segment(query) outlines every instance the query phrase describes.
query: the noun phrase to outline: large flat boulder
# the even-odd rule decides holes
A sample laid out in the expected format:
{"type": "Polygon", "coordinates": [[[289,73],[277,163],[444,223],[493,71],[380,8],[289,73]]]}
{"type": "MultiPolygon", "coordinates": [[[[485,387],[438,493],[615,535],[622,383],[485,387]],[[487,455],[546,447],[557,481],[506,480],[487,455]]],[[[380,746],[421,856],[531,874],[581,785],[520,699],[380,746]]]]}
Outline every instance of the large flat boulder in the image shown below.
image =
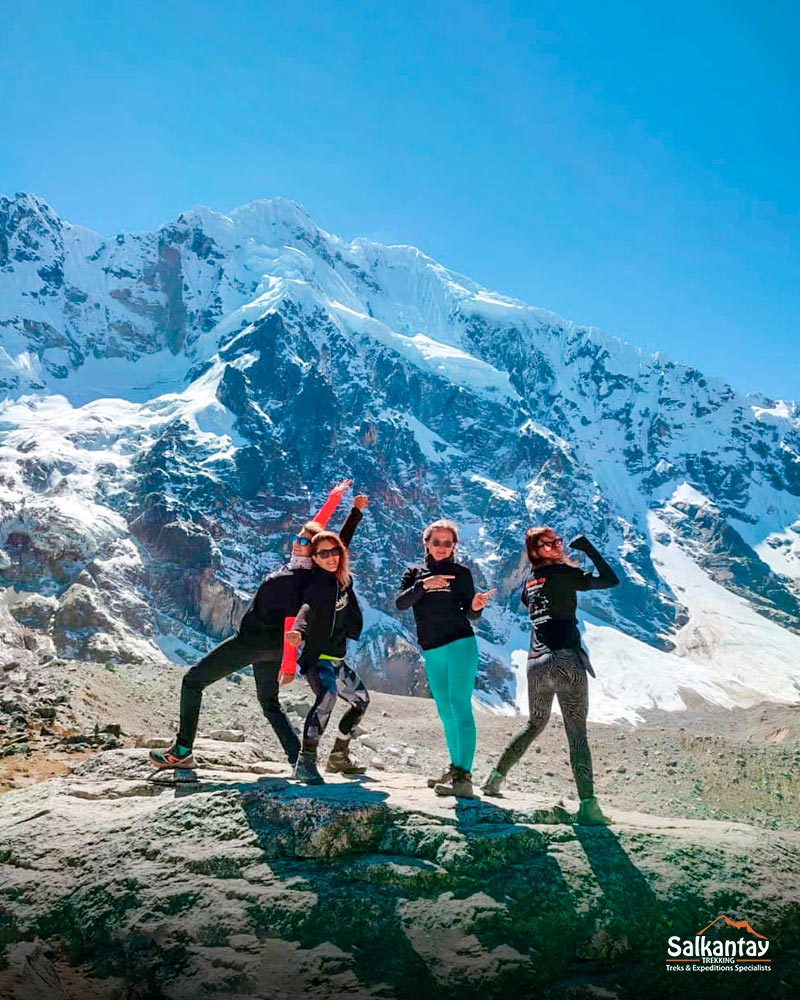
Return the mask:
{"type": "Polygon", "coordinates": [[[206,741],[198,749],[198,770],[185,782],[184,772],[152,773],[142,749],[107,751],[71,773],[0,797],[0,939],[6,965],[0,973],[0,996],[24,997],[22,968],[50,985],[52,996],[66,996],[77,981],[82,997],[156,998],[334,997],[529,998],[533,997],[728,996],[790,996],[800,982],[797,953],[800,914],[800,834],[757,830],[747,825],[613,812],[609,829],[576,826],[571,808],[526,794],[470,802],[439,799],[415,775],[386,772],[354,781],[337,776],[315,789],[292,783],[288,766],[261,760],[252,744],[206,741]],[[690,938],[724,912],[770,940],[771,971],[758,974],[669,972],[666,967],[668,937],[690,938]]]}

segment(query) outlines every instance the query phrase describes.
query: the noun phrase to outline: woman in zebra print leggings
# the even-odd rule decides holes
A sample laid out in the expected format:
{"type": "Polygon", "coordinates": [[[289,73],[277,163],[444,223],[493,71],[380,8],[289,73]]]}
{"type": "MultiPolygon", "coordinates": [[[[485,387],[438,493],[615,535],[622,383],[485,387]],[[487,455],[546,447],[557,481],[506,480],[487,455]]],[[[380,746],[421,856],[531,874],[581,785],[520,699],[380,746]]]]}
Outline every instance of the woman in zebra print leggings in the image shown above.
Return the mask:
{"type": "Polygon", "coordinates": [[[580,800],[578,823],[600,826],[606,822],[594,796],[592,761],[587,738],[588,688],[587,673],[594,674],[587,654],[581,645],[576,616],[577,591],[611,588],[619,583],[617,575],[585,536],[578,536],[569,543],[570,548],[586,553],[594,564],[598,575],[582,571],[565,554],[561,538],[550,527],[533,527],[526,532],[525,543],[531,570],[523,588],[521,599],[528,609],[531,620],[531,642],[527,667],[530,717],[526,727],[510,741],[482,789],[485,795],[499,795],[501,785],[508,771],[521,757],[549,722],[554,694],[558,697],[569,744],[570,760],[580,800]]]}

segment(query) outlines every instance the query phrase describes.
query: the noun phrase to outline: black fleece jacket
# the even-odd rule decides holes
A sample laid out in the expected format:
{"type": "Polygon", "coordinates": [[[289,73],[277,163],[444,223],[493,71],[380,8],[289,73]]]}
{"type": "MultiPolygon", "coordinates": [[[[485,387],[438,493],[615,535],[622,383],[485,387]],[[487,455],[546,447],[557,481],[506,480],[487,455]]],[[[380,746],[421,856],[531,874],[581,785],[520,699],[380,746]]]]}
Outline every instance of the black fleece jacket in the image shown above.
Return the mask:
{"type": "Polygon", "coordinates": [[[318,659],[321,654],[342,659],[346,654],[346,643],[348,638],[359,639],[363,626],[363,617],[351,582],[347,588],[340,588],[335,574],[324,570],[315,565],[304,591],[303,602],[297,614],[294,628],[303,635],[304,645],[298,661],[302,671],[318,659]]]}
{"type": "MultiPolygon", "coordinates": [[[[284,621],[285,617],[295,615],[303,601],[303,592],[311,577],[313,570],[295,567],[285,564],[276,569],[264,579],[241,621],[239,630],[246,633],[257,630],[275,634],[276,643],[282,646],[284,621]]],[[[353,507],[347,517],[339,534],[345,546],[349,547],[356,529],[363,516],[361,510],[353,507]]]]}
{"type": "Polygon", "coordinates": [[[413,608],[419,643],[423,650],[438,648],[454,641],[474,635],[470,621],[479,619],[481,612],[472,611],[471,604],[476,592],[471,571],[465,566],[450,560],[436,561],[428,554],[423,565],[408,568],[403,575],[395,600],[396,607],[400,610],[413,608]],[[424,579],[438,575],[454,576],[445,590],[426,590],[423,585],[424,579]]]}
{"type": "Polygon", "coordinates": [[[581,591],[612,588],[620,582],[616,573],[589,541],[583,538],[581,551],[586,552],[598,571],[598,575],[564,564],[544,564],[533,566],[522,590],[521,601],[528,609],[531,621],[531,640],[529,657],[535,658],[559,649],[582,649],[576,614],[577,606],[576,592],[581,591]]]}

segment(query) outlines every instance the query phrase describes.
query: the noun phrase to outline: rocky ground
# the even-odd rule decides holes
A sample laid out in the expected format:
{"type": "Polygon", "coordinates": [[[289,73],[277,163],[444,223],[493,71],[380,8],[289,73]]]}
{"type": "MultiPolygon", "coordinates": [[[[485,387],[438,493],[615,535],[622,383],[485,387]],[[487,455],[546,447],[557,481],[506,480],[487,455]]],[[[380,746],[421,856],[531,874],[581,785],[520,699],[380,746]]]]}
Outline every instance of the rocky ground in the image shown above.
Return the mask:
{"type": "MultiPolygon", "coordinates": [[[[168,741],[174,730],[181,669],[143,664],[114,668],[55,659],[34,669],[21,663],[4,671],[0,700],[0,825],[0,998],[136,1000],[200,997],[334,997],[583,998],[655,995],[739,996],[745,987],[741,973],[678,975],[664,970],[667,936],[689,936],[723,912],[769,936],[776,960],[771,972],[745,977],[749,995],[793,996],[800,992],[800,814],[796,765],[800,762],[800,706],[765,705],[729,713],[696,703],[688,713],[652,715],[641,727],[591,725],[599,797],[614,821],[609,831],[576,827],[564,731],[557,716],[509,779],[505,798],[454,806],[435,798],[422,781],[447,763],[440,727],[430,700],[375,694],[356,747],[370,774],[355,782],[335,778],[323,789],[295,787],[255,699],[252,678],[243,673],[210,689],[205,697],[198,755],[200,781],[152,781],[145,746],[168,741]]],[[[483,775],[522,720],[478,710],[477,776],[483,775]]],[[[282,692],[298,726],[309,703],[309,690],[300,680],[282,692]]]]}
{"type": "MultiPolygon", "coordinates": [[[[590,725],[598,796],[624,810],[642,810],[654,815],[734,820],[774,829],[800,829],[800,797],[797,773],[800,762],[800,705],[763,704],[749,709],[725,710],[695,700],[687,713],[651,713],[644,725],[590,725]]],[[[145,737],[169,737],[175,730],[182,669],[148,664],[117,667],[54,659],[48,664],[5,671],[0,689],[0,789],[20,787],[70,765],[98,747],[132,746],[145,737]]],[[[432,775],[447,765],[446,752],[434,706],[431,700],[373,693],[358,751],[369,766],[432,775]]],[[[232,728],[242,730],[271,756],[280,756],[279,746],[260,712],[255,696],[253,678],[242,671],[205,692],[200,735],[232,728]]],[[[574,792],[561,717],[554,715],[548,728],[509,778],[508,789],[538,793],[556,800],[574,792]]],[[[485,775],[509,738],[525,721],[520,717],[499,716],[477,708],[478,740],[475,775],[485,775]]],[[[310,689],[300,680],[284,689],[282,695],[298,728],[310,703],[310,689]]]]}
{"type": "Polygon", "coordinates": [[[555,807],[551,796],[513,791],[502,801],[455,802],[438,799],[409,771],[384,771],[356,781],[335,777],[321,789],[292,785],[288,768],[253,743],[203,740],[198,771],[153,776],[138,748],[97,753],[71,773],[6,794],[0,813],[0,914],[5,966],[0,973],[0,996],[12,998],[139,1000],[207,997],[281,1000],[303,996],[371,998],[623,998],[641,996],[741,996],[741,973],[675,973],[666,970],[666,942],[669,935],[691,936],[724,912],[770,939],[772,970],[746,974],[750,996],[793,997],[800,986],[797,928],[800,924],[800,835],[727,822],[660,818],[612,807],[610,829],[575,827],[572,800],[555,807]]]}

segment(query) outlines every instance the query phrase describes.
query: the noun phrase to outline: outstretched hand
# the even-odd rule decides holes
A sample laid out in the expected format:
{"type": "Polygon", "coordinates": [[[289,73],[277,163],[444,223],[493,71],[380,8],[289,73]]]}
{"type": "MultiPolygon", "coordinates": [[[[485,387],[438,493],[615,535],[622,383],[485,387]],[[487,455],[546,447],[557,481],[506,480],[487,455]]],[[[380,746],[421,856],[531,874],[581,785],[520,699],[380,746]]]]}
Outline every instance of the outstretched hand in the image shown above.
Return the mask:
{"type": "Polygon", "coordinates": [[[369,497],[366,495],[356,495],[353,500],[353,505],[356,509],[361,510],[365,509],[369,503],[369,497]]]}
{"type": "Polygon", "coordinates": [[[471,608],[473,612],[482,611],[487,605],[490,598],[497,592],[495,587],[485,592],[478,592],[475,594],[471,603],[471,608]]]}
{"type": "Polygon", "coordinates": [[[350,479],[345,479],[335,484],[331,492],[338,493],[343,495],[352,484],[354,480],[350,479]]]}
{"type": "Polygon", "coordinates": [[[298,647],[302,641],[302,635],[299,631],[293,630],[286,633],[285,638],[288,644],[294,647],[298,647]]]}
{"type": "Polygon", "coordinates": [[[581,534],[576,536],[571,540],[569,541],[568,545],[570,549],[574,549],[578,551],[586,552],[591,545],[591,543],[585,535],[581,534]]]}

